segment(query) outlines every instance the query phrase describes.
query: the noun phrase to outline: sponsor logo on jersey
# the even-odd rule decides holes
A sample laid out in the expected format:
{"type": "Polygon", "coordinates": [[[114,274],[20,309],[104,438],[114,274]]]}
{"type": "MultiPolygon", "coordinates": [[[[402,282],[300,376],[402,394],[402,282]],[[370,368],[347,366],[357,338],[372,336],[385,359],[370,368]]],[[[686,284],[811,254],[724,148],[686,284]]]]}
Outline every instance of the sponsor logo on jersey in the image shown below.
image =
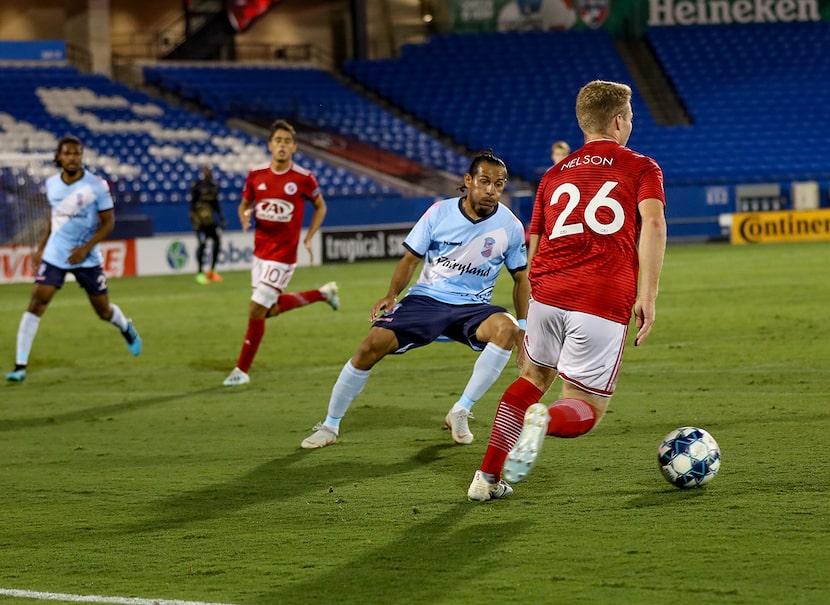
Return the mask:
{"type": "Polygon", "coordinates": [[[440,267],[451,270],[458,271],[460,275],[469,274],[484,277],[490,275],[492,267],[488,264],[486,268],[478,267],[474,267],[471,262],[466,263],[460,262],[448,257],[440,256],[435,259],[434,264],[436,267],[440,267]]]}
{"type": "Polygon", "coordinates": [[[259,201],[256,205],[256,219],[273,222],[291,222],[295,208],[294,204],[286,200],[275,198],[267,198],[259,201]]]}

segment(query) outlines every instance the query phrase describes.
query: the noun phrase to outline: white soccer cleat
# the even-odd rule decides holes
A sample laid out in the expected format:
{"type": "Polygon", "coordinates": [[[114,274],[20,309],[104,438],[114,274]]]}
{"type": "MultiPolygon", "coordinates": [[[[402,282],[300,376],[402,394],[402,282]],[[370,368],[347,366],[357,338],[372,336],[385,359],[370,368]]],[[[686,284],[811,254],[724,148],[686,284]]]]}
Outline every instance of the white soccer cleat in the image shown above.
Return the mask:
{"type": "Polygon", "coordinates": [[[468,420],[474,416],[467,410],[461,410],[456,412],[450,411],[445,418],[445,426],[451,430],[453,440],[458,444],[469,444],[473,442],[474,436],[469,429],[468,420]]]}
{"type": "Polygon", "coordinates": [[[301,442],[301,447],[305,449],[318,449],[326,446],[335,443],[338,435],[332,428],[322,423],[318,423],[313,427],[315,432],[301,442]]]}
{"type": "Polygon", "coordinates": [[[223,386],[237,386],[244,385],[250,383],[250,379],[247,373],[244,372],[237,367],[232,370],[232,371],[229,375],[223,382],[223,386]]]}
{"type": "Polygon", "coordinates": [[[467,492],[468,500],[481,502],[493,499],[501,499],[509,497],[513,494],[513,490],[511,486],[503,480],[495,483],[488,482],[484,477],[482,471],[477,470],[467,492]]]}
{"type": "Polygon", "coordinates": [[[338,293],[339,289],[336,282],[329,282],[322,286],[318,289],[326,301],[335,311],[339,309],[340,303],[338,293]]]}
{"type": "Polygon", "coordinates": [[[524,479],[533,467],[541,450],[547,430],[550,419],[547,406],[541,403],[530,405],[525,414],[523,427],[517,442],[508,454],[503,469],[503,474],[509,481],[519,482],[524,479]]]}

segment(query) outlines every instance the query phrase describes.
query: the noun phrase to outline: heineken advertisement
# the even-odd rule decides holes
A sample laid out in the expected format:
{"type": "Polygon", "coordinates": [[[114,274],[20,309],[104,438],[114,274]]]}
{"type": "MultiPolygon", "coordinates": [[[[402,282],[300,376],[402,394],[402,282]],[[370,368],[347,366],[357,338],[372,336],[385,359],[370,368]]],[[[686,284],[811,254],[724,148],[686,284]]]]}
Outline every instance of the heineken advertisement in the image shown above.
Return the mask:
{"type": "Polygon", "coordinates": [[[581,29],[606,29],[616,37],[628,37],[641,36],[647,27],[789,22],[830,20],[830,0],[449,0],[449,23],[451,32],[511,31],[581,29]]]}

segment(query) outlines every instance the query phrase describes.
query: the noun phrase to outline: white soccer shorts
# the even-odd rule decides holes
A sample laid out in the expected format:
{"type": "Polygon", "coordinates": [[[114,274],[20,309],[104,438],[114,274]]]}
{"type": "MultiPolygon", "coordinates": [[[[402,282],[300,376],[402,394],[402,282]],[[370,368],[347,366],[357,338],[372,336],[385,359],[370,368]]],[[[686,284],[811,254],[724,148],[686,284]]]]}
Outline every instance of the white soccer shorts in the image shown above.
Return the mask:
{"type": "Polygon", "coordinates": [[[296,265],[264,260],[254,256],[251,271],[253,294],[251,300],[267,308],[273,306],[279,298],[280,293],[286,289],[295,271],[296,265]]]}
{"type": "Polygon", "coordinates": [[[628,326],[593,315],[550,306],[531,299],[529,306],[524,344],[528,358],[537,365],[558,370],[561,378],[588,392],[602,396],[610,397],[615,389],[623,353],[628,326]]]}

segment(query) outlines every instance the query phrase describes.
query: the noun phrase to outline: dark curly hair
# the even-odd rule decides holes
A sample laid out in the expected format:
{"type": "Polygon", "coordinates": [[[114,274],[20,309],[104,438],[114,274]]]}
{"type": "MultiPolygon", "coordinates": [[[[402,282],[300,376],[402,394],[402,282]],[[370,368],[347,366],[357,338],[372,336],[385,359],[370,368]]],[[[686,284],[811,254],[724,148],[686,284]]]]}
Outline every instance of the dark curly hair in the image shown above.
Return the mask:
{"type": "Polygon", "coordinates": [[[61,164],[58,157],[64,144],[75,144],[79,146],[83,149],[83,144],[77,136],[68,135],[61,138],[58,142],[55,153],[54,160],[55,164],[58,168],[62,168],[61,164]]]}

